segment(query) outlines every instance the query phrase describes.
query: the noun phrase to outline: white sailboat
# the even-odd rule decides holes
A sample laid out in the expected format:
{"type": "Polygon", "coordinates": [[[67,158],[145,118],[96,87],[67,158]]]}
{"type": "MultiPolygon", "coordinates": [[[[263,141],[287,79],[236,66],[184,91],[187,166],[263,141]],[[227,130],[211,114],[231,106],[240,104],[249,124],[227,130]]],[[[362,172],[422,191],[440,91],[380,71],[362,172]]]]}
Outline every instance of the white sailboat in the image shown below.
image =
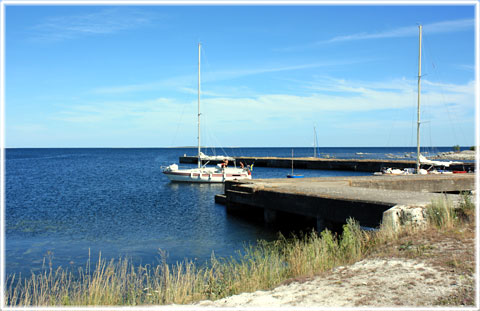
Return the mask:
{"type": "Polygon", "coordinates": [[[207,158],[201,151],[200,139],[201,135],[200,130],[200,83],[201,45],[199,42],[198,47],[198,127],[197,125],[198,133],[198,164],[197,168],[187,169],[179,169],[177,164],[170,165],[163,170],[163,172],[171,181],[180,182],[191,182],[214,183],[219,183],[224,182],[227,180],[251,179],[252,177],[251,172],[248,166],[239,168],[235,167],[228,167],[228,158],[223,162],[214,167],[210,167],[202,166],[202,159],[207,158]]]}
{"type": "MultiPolygon", "coordinates": [[[[416,167],[415,174],[430,174],[428,173],[436,174],[440,173],[434,167],[441,167],[445,168],[455,164],[459,164],[462,162],[444,161],[436,161],[430,160],[421,154],[420,149],[420,127],[421,123],[420,118],[420,109],[421,87],[421,65],[422,37],[422,25],[419,25],[419,52],[418,61],[419,65],[418,70],[418,81],[417,118],[417,154],[416,167]],[[427,170],[421,168],[422,163],[424,165],[431,165],[427,170]]],[[[447,173],[453,173],[444,171],[443,170],[442,174],[447,173]]]]}
{"type": "MultiPolygon", "coordinates": [[[[420,116],[420,110],[421,88],[421,65],[422,57],[421,59],[422,51],[422,25],[419,25],[419,45],[418,62],[417,101],[417,145],[416,168],[395,169],[389,168],[383,170],[380,174],[397,175],[421,174],[422,175],[431,173],[435,173],[435,171],[428,171],[436,166],[448,167],[453,164],[459,164],[459,162],[455,162],[435,161],[429,160],[421,154],[420,149],[420,127],[421,123],[420,116]],[[429,170],[422,169],[421,166],[422,164],[426,165],[430,165],[429,170]]],[[[379,174],[375,173],[376,175],[380,175],[379,174]]]]}
{"type": "Polygon", "coordinates": [[[414,173],[417,174],[428,174],[427,170],[421,168],[421,159],[422,155],[420,153],[420,109],[421,87],[421,59],[422,37],[422,25],[419,25],[419,43],[418,66],[418,81],[417,88],[418,86],[417,95],[417,148],[416,167],[415,169],[411,168],[400,169],[394,168],[386,168],[381,171],[383,172],[375,173],[373,175],[409,175],[414,173]]]}

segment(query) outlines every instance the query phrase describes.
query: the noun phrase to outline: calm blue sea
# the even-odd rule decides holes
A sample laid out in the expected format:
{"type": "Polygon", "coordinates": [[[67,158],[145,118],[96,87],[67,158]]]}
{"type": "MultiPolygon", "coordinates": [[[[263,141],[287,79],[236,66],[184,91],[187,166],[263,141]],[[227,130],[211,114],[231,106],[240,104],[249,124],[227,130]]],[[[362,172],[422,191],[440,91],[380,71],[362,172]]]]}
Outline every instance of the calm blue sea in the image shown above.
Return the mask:
{"type": "MultiPolygon", "coordinates": [[[[257,224],[226,214],[224,206],[214,203],[214,194],[223,193],[223,184],[172,184],[161,172],[161,167],[178,162],[178,157],[184,154],[193,155],[197,152],[192,148],[159,148],[155,149],[6,149],[5,175],[5,209],[6,271],[7,275],[14,273],[28,274],[32,271],[40,271],[44,257],[52,258],[55,266],[71,267],[84,266],[90,254],[92,261],[101,253],[103,258],[130,257],[136,264],[150,264],[158,262],[160,249],[168,254],[168,262],[172,263],[187,258],[203,263],[215,252],[215,256],[232,256],[246,244],[255,242],[259,239],[271,240],[276,238],[277,233],[261,224],[257,224]]],[[[415,148],[322,148],[317,152],[322,156],[327,155],[338,158],[381,158],[393,155],[401,157],[415,148]]],[[[226,148],[225,152],[231,156],[290,156],[292,148],[226,148]]],[[[254,178],[264,178],[285,177],[291,170],[255,167],[253,173],[254,178]]],[[[307,176],[330,176],[365,175],[365,173],[307,170],[296,170],[295,173],[307,176]]],[[[293,148],[296,157],[313,155],[313,148],[293,148]]],[[[436,152],[448,151],[452,148],[437,148],[436,152]]],[[[216,154],[223,154],[222,150],[217,149],[216,154]]]]}

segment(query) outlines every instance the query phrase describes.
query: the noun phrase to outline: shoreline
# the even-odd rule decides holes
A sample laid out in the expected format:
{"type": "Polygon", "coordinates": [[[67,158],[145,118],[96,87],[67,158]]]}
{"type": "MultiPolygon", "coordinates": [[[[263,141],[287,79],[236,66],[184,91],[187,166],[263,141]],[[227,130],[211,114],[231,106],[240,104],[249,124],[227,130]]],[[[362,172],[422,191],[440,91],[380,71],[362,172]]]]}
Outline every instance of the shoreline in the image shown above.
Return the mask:
{"type": "Polygon", "coordinates": [[[475,269],[476,265],[475,252],[475,223],[472,222],[463,227],[451,228],[443,230],[433,230],[429,228],[411,231],[407,230],[397,241],[387,241],[385,245],[381,245],[365,258],[349,265],[339,266],[314,276],[299,277],[285,281],[275,288],[236,295],[213,301],[205,300],[192,304],[201,308],[215,307],[239,308],[266,307],[357,307],[393,308],[404,307],[473,307],[475,303],[475,269]]]}
{"type": "Polygon", "coordinates": [[[152,268],[142,267],[134,268],[130,262],[123,260],[106,262],[104,258],[92,270],[84,271],[82,277],[76,281],[67,270],[58,270],[53,273],[34,275],[13,287],[7,285],[5,295],[6,304],[10,306],[111,306],[150,305],[159,309],[233,307],[242,308],[257,307],[351,307],[368,306],[372,307],[471,306],[475,305],[475,204],[470,196],[464,196],[464,201],[456,205],[448,201],[439,201],[431,205],[425,214],[428,220],[425,224],[413,223],[398,230],[388,224],[375,232],[365,232],[352,220],[345,225],[341,235],[333,234],[327,230],[318,235],[314,233],[301,239],[285,239],[248,249],[242,260],[233,262],[212,258],[212,267],[198,268],[192,261],[170,266],[165,264],[152,268]]]}
{"type": "Polygon", "coordinates": [[[366,259],[349,266],[341,266],[319,276],[302,280],[295,280],[288,284],[282,285],[270,290],[239,294],[215,301],[202,301],[194,305],[201,307],[355,307],[367,306],[374,307],[397,307],[401,306],[418,307],[433,306],[442,298],[452,295],[470,282],[474,278],[468,279],[458,274],[451,273],[445,268],[440,268],[420,260],[396,258],[378,258],[376,259],[366,259]]]}

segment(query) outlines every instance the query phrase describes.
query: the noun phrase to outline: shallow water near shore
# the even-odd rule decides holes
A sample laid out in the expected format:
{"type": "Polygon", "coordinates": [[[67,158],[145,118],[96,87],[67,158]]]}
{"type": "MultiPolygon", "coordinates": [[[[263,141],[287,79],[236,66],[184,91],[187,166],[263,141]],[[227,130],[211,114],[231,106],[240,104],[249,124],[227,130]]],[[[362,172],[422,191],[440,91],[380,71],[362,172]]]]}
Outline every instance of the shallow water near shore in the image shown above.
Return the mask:
{"type": "MultiPolygon", "coordinates": [[[[214,203],[214,194],[223,193],[223,184],[189,184],[171,183],[161,172],[161,167],[178,162],[178,157],[184,154],[192,155],[196,152],[194,148],[160,148],[156,149],[6,149],[5,206],[6,274],[19,273],[26,275],[40,270],[45,257],[52,260],[54,266],[70,267],[74,269],[85,264],[89,258],[94,262],[101,251],[103,259],[129,257],[136,264],[154,264],[160,260],[159,248],[167,253],[167,262],[172,263],[186,258],[202,264],[210,258],[213,251],[219,257],[232,256],[246,244],[255,243],[258,239],[273,240],[278,236],[276,230],[226,214],[224,206],[214,203]]],[[[393,154],[401,158],[415,148],[321,148],[317,154],[340,158],[384,158],[393,154]]],[[[226,148],[225,153],[231,156],[291,156],[291,148],[226,148]]],[[[283,169],[254,167],[253,178],[282,178],[291,173],[290,169],[283,169]]],[[[302,174],[306,177],[368,175],[370,173],[305,170],[298,169],[294,174],[302,174]]],[[[294,148],[295,157],[313,156],[313,148],[294,148]]],[[[438,152],[448,151],[452,148],[438,148],[438,152]]],[[[223,154],[222,150],[216,149],[217,154],[223,154]]]]}

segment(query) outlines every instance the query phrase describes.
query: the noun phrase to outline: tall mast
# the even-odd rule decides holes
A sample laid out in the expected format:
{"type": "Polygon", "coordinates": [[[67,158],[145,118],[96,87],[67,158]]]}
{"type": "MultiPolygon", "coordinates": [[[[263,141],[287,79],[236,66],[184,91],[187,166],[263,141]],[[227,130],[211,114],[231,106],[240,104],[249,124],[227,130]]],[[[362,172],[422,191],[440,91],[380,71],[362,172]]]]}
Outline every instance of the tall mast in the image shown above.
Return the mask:
{"type": "Polygon", "coordinates": [[[315,125],[313,129],[314,129],[314,155],[315,159],[317,157],[316,153],[317,149],[316,140],[317,142],[317,137],[315,125]]]}
{"type": "Polygon", "coordinates": [[[293,161],[294,153],[293,148],[292,150],[292,158],[291,165],[292,163],[291,168],[291,173],[292,171],[291,175],[293,176],[293,171],[294,163],[293,165],[294,159],[293,161]]]}
{"type": "Polygon", "coordinates": [[[420,123],[421,125],[420,116],[420,105],[421,83],[421,59],[422,37],[422,25],[419,25],[419,46],[418,67],[418,84],[417,105],[417,151],[416,170],[417,174],[420,174],[420,123]]]}
{"type": "Polygon", "coordinates": [[[198,141],[198,168],[202,167],[201,166],[201,148],[200,129],[200,115],[201,117],[200,108],[200,82],[201,84],[200,69],[201,64],[200,62],[201,56],[200,58],[201,52],[201,43],[198,43],[198,120],[197,124],[198,128],[197,127],[198,135],[197,137],[198,141]]]}

